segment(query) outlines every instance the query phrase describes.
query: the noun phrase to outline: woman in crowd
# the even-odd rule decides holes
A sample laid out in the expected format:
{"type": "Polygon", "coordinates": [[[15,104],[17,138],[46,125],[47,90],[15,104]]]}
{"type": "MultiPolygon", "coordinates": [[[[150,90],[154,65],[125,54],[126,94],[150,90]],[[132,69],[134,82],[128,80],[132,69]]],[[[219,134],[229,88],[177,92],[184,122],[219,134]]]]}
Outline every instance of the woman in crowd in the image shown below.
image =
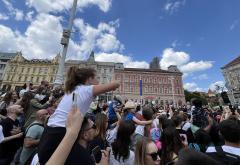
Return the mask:
{"type": "Polygon", "coordinates": [[[132,101],[127,101],[124,107],[124,120],[128,120],[132,121],[136,124],[141,125],[151,124],[152,122],[152,120],[144,121],[142,121],[136,118],[135,116],[136,106],[134,102],[132,101]]]}
{"type": "Polygon", "coordinates": [[[96,116],[95,122],[96,126],[96,136],[93,141],[91,141],[88,147],[89,149],[89,151],[91,151],[97,146],[98,146],[102,149],[100,150],[104,150],[106,149],[108,145],[106,139],[106,133],[108,126],[108,119],[106,115],[102,113],[98,113],[96,116]]]}
{"type": "Polygon", "coordinates": [[[137,165],[160,165],[160,157],[157,146],[155,144],[151,139],[144,137],[142,139],[137,142],[135,152],[135,159],[134,164],[137,165]]]}
{"type": "Polygon", "coordinates": [[[162,147],[161,152],[162,150],[161,159],[161,165],[166,165],[167,163],[176,162],[176,161],[178,157],[178,153],[180,150],[180,149],[184,148],[184,146],[183,144],[180,136],[176,129],[173,127],[168,127],[163,130],[161,138],[162,147]]]}
{"type": "Polygon", "coordinates": [[[118,130],[117,132],[117,136],[115,140],[112,144],[110,155],[110,165],[132,165],[134,162],[134,152],[130,150],[131,141],[131,137],[133,136],[135,129],[135,124],[131,121],[126,121],[122,120],[119,124],[118,130]]]}
{"type": "Polygon", "coordinates": [[[62,139],[66,131],[65,125],[67,117],[67,115],[71,109],[73,100],[73,97],[76,102],[77,106],[81,111],[84,116],[88,110],[91,103],[94,97],[102,93],[114,90],[119,87],[119,82],[112,82],[107,84],[99,85],[96,76],[96,71],[91,68],[86,68],[70,67],[69,71],[68,71],[66,80],[65,85],[65,94],[62,99],[53,115],[49,118],[48,125],[43,134],[42,139],[40,143],[38,152],[39,154],[40,163],[43,164],[48,160],[62,139]]]}
{"type": "Polygon", "coordinates": [[[7,112],[6,108],[11,105],[12,101],[12,94],[14,94],[10,91],[6,93],[5,94],[5,95],[0,103],[0,115],[5,116],[7,115],[7,112]]]}

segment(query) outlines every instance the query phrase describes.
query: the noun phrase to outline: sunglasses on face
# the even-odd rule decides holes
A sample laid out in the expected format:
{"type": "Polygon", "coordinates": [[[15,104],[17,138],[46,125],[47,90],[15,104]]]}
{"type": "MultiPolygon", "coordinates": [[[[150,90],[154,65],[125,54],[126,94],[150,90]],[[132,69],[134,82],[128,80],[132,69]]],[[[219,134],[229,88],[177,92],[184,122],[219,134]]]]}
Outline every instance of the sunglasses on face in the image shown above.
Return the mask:
{"type": "Polygon", "coordinates": [[[159,155],[160,158],[160,153],[158,152],[153,152],[155,153],[151,153],[147,154],[150,155],[153,161],[156,161],[159,155]]]}

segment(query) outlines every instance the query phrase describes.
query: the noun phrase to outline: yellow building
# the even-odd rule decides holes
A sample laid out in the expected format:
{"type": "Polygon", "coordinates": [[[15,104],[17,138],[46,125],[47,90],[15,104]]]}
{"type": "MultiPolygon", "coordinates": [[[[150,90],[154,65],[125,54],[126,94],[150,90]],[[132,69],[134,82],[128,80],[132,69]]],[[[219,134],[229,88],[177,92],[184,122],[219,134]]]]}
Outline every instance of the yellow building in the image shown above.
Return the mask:
{"type": "Polygon", "coordinates": [[[55,80],[55,78],[57,71],[58,67],[58,63],[60,59],[60,55],[58,55],[52,60],[48,60],[36,59],[28,60],[23,57],[21,52],[18,52],[16,56],[12,59],[9,61],[4,72],[1,88],[4,91],[12,89],[19,90],[25,84],[23,83],[31,82],[35,87],[35,85],[39,85],[42,80],[46,80],[51,83],[55,80]]]}

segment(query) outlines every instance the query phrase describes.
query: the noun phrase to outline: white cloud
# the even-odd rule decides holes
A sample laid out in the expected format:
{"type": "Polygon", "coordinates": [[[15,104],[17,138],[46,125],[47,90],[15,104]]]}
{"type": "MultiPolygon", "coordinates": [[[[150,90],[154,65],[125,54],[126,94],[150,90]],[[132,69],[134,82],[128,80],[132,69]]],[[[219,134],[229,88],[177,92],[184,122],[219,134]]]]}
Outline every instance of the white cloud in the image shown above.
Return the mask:
{"type": "Polygon", "coordinates": [[[125,67],[130,68],[149,68],[149,64],[147,62],[143,61],[133,61],[133,59],[129,56],[124,55],[117,53],[96,53],[95,57],[96,59],[96,61],[109,62],[118,62],[123,63],[125,67]]]}
{"type": "Polygon", "coordinates": [[[164,9],[167,13],[172,14],[178,11],[180,7],[183,7],[185,5],[186,1],[187,0],[168,0],[164,7],[164,9]]]}
{"type": "Polygon", "coordinates": [[[216,86],[222,87],[225,92],[227,90],[225,86],[225,82],[223,81],[217,81],[209,85],[209,89],[213,90],[211,91],[216,91],[216,86]]]}
{"type": "Polygon", "coordinates": [[[231,24],[230,29],[231,31],[235,29],[238,25],[239,24],[239,20],[238,19],[236,20],[231,24]]]}
{"type": "Polygon", "coordinates": [[[111,34],[103,34],[105,35],[101,35],[99,39],[98,39],[96,44],[99,48],[100,49],[104,51],[105,52],[113,51],[118,50],[119,50],[121,45],[120,41],[117,40],[116,36],[115,36],[111,34]]]}
{"type": "MultiPolygon", "coordinates": [[[[0,37],[0,51],[18,51],[22,50],[24,56],[28,58],[50,58],[54,57],[57,53],[61,52],[61,48],[60,42],[63,28],[61,24],[61,19],[63,18],[44,13],[39,13],[36,17],[30,24],[24,33],[21,33],[13,30],[7,26],[1,25],[0,32],[2,34],[0,37]]],[[[124,47],[116,37],[116,28],[119,27],[119,20],[113,21],[106,23],[103,22],[99,23],[97,27],[94,27],[86,23],[81,19],[76,19],[75,22],[74,27],[76,31],[75,36],[78,32],[80,37],[78,41],[74,41],[70,39],[67,57],[67,59],[79,59],[83,60],[88,58],[89,55],[92,50],[108,53],[117,52],[121,51],[124,47]]],[[[26,14],[31,16],[34,12],[30,12],[26,14]]]]}
{"type": "Polygon", "coordinates": [[[15,20],[19,21],[23,19],[24,15],[23,11],[13,7],[12,3],[10,1],[6,0],[2,0],[2,1],[5,5],[5,6],[8,10],[9,11],[8,15],[10,16],[14,16],[15,20]]]}
{"type": "MultiPolygon", "coordinates": [[[[61,12],[65,10],[69,10],[72,6],[73,2],[73,0],[26,0],[26,4],[28,7],[32,7],[36,9],[39,12],[46,12],[44,13],[53,12],[61,12]]],[[[110,9],[112,1],[113,0],[78,0],[78,6],[80,9],[93,5],[97,5],[102,11],[106,12],[110,9]]]]}
{"type": "Polygon", "coordinates": [[[174,49],[172,48],[166,48],[163,52],[160,61],[160,65],[162,69],[166,69],[171,65],[177,65],[180,70],[180,71],[184,73],[184,77],[188,77],[186,76],[192,73],[195,72],[203,71],[209,69],[213,66],[213,61],[202,61],[204,60],[198,61],[190,61],[190,56],[188,53],[181,51],[174,51],[174,49]]]}
{"type": "Polygon", "coordinates": [[[15,12],[15,20],[19,21],[22,20],[23,20],[24,15],[23,11],[16,9],[15,12]]]}
{"type": "Polygon", "coordinates": [[[204,91],[204,89],[199,87],[195,82],[191,82],[193,83],[185,83],[184,85],[184,89],[190,91],[194,91],[192,92],[197,91],[199,92],[204,91]]]}
{"type": "Polygon", "coordinates": [[[5,13],[0,13],[0,20],[8,20],[9,18],[10,17],[4,14],[5,13]]]}
{"type": "Polygon", "coordinates": [[[5,26],[1,25],[0,26],[0,50],[3,50],[9,52],[16,51],[17,49],[16,40],[17,42],[16,38],[16,34],[9,28],[5,26]]]}
{"type": "Polygon", "coordinates": [[[179,40],[174,40],[171,45],[173,48],[174,48],[181,45],[178,41],[179,40]]]}
{"type": "Polygon", "coordinates": [[[25,20],[28,21],[32,22],[33,20],[34,11],[31,11],[27,13],[25,17],[25,20]]]}
{"type": "Polygon", "coordinates": [[[179,68],[182,72],[187,73],[191,73],[195,72],[202,71],[212,68],[213,65],[213,61],[197,61],[199,62],[192,61],[194,62],[190,62],[184,65],[180,66],[180,68],[179,68]]]}
{"type": "Polygon", "coordinates": [[[160,61],[160,65],[162,69],[166,69],[169,67],[167,66],[173,65],[177,65],[178,67],[186,63],[190,60],[190,58],[189,54],[186,53],[181,51],[179,52],[174,51],[172,48],[166,48],[163,52],[162,57],[160,61]]]}
{"type": "Polygon", "coordinates": [[[84,56],[85,57],[87,57],[92,50],[99,49],[101,53],[102,52],[106,52],[104,53],[116,51],[114,52],[116,52],[120,51],[124,49],[124,45],[117,39],[116,34],[116,28],[119,27],[119,20],[113,21],[108,23],[100,22],[96,28],[84,22],[85,21],[81,19],[77,19],[73,22],[76,28],[79,32],[80,40],[79,49],[84,56]]]}
{"type": "Polygon", "coordinates": [[[59,43],[60,43],[62,28],[60,21],[61,18],[46,14],[39,14],[36,18],[29,26],[24,34],[20,34],[20,33],[16,31],[16,32],[13,31],[9,28],[5,26],[1,25],[0,32],[2,34],[4,34],[0,36],[0,49],[3,51],[17,51],[21,50],[26,58],[50,58],[56,55],[59,51],[61,47],[59,43]]]}
{"type": "Polygon", "coordinates": [[[200,75],[192,78],[195,80],[205,80],[209,78],[207,74],[202,74],[200,75]]]}

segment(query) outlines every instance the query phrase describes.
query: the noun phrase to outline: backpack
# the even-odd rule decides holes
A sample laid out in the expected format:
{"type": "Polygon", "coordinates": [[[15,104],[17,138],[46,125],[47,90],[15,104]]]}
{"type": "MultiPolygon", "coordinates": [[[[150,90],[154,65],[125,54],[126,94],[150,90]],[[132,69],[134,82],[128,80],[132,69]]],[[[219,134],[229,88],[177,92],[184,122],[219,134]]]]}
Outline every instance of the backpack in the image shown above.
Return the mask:
{"type": "Polygon", "coordinates": [[[37,125],[43,127],[44,127],[44,125],[40,123],[34,123],[30,125],[24,132],[24,138],[25,138],[28,131],[32,126],[37,125]]]}
{"type": "Polygon", "coordinates": [[[216,153],[208,153],[209,157],[210,155],[211,157],[225,165],[240,165],[240,156],[233,154],[223,151],[222,147],[221,146],[217,146],[215,147],[216,153]]]}
{"type": "MultiPolygon", "coordinates": [[[[19,164],[20,160],[20,156],[23,148],[21,147],[16,153],[14,157],[14,162],[15,164],[19,164]]],[[[37,125],[43,127],[44,127],[44,125],[39,123],[34,123],[30,125],[24,132],[23,138],[24,137],[25,138],[28,131],[32,126],[37,125]]],[[[36,153],[37,151],[37,149],[35,149],[35,150],[25,163],[25,165],[30,165],[32,160],[32,159],[36,153]]]]}
{"type": "Polygon", "coordinates": [[[188,147],[191,149],[193,149],[197,151],[201,152],[200,146],[196,143],[189,143],[188,147]]]}

